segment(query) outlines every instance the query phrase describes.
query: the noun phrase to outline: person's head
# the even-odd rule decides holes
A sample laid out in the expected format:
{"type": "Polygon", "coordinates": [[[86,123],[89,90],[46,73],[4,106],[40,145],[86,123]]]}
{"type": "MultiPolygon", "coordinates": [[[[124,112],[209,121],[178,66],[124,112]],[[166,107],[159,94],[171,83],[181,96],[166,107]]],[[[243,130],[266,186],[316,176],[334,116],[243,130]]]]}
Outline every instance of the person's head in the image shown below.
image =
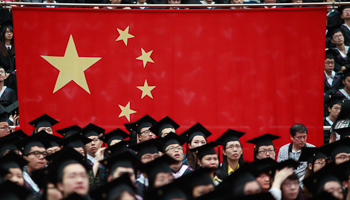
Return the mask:
{"type": "Polygon", "coordinates": [[[56,152],[62,149],[58,146],[51,146],[53,147],[49,147],[47,150],[48,155],[54,154],[56,152]]]}
{"type": "Polygon", "coordinates": [[[63,197],[67,197],[72,194],[75,193],[79,194],[80,196],[84,196],[88,194],[89,188],[89,181],[87,172],[85,168],[79,163],[75,162],[67,161],[67,164],[61,164],[65,166],[60,171],[57,187],[63,194],[63,197]]]}
{"type": "Polygon", "coordinates": [[[337,164],[337,165],[345,162],[349,160],[350,160],[350,153],[345,152],[341,152],[337,154],[336,154],[334,158],[335,164],[337,164]]]}
{"type": "Polygon", "coordinates": [[[326,158],[320,158],[316,160],[315,160],[314,164],[312,167],[312,163],[308,163],[308,168],[309,170],[313,170],[313,172],[316,172],[323,168],[326,164],[326,158]]]}
{"type": "Polygon", "coordinates": [[[102,141],[100,140],[98,136],[94,135],[89,136],[87,137],[92,140],[92,141],[86,144],[85,143],[85,147],[87,151],[87,152],[90,156],[95,157],[95,154],[102,145],[102,141]]]}
{"type": "Polygon", "coordinates": [[[163,137],[164,137],[170,133],[172,133],[170,132],[176,133],[176,129],[177,129],[180,127],[174,120],[167,116],[165,117],[154,124],[152,126],[150,129],[150,131],[156,134],[158,138],[163,137]]]}
{"type": "Polygon", "coordinates": [[[298,196],[302,195],[301,194],[300,192],[299,181],[298,177],[294,172],[292,175],[285,179],[285,180],[281,185],[282,196],[282,200],[293,200],[298,199],[298,196]]]}
{"type": "Polygon", "coordinates": [[[180,144],[171,144],[167,146],[164,151],[166,155],[167,154],[170,157],[179,162],[181,162],[182,161],[184,157],[182,145],[181,147],[180,144]]]}
{"type": "Polygon", "coordinates": [[[28,161],[27,168],[28,171],[32,171],[44,168],[47,162],[46,162],[45,158],[47,154],[45,147],[39,146],[32,146],[27,153],[25,153],[23,157],[28,161]]]}
{"type": "Polygon", "coordinates": [[[325,71],[329,73],[331,73],[334,69],[335,64],[334,57],[331,52],[327,51],[326,50],[325,57],[325,71]]]}
{"type": "Polygon", "coordinates": [[[327,192],[332,194],[334,197],[340,200],[342,200],[344,199],[344,195],[342,186],[340,182],[335,180],[333,180],[326,182],[323,186],[323,190],[327,192]]]}
{"type": "Polygon", "coordinates": [[[280,136],[269,134],[268,133],[263,135],[262,135],[247,141],[249,143],[255,144],[254,149],[254,160],[268,158],[268,157],[273,159],[274,161],[276,158],[276,153],[275,148],[273,144],[273,140],[275,140],[281,138],[280,136]]]}
{"type": "Polygon", "coordinates": [[[243,190],[244,195],[250,195],[257,194],[262,192],[262,189],[260,185],[257,180],[253,180],[248,182],[247,181],[244,185],[243,190]]]}
{"type": "Polygon", "coordinates": [[[344,43],[344,38],[342,32],[341,33],[340,29],[336,29],[331,35],[331,42],[333,43],[337,46],[345,44],[344,43]]]}
{"type": "Polygon", "coordinates": [[[298,149],[300,149],[305,146],[307,137],[308,130],[307,129],[304,125],[300,124],[294,124],[290,129],[290,137],[293,143],[293,146],[298,149]]]}
{"type": "Polygon", "coordinates": [[[341,18],[345,20],[348,19],[350,19],[350,6],[345,6],[345,4],[343,10],[342,8],[341,18]]]}
{"type": "Polygon", "coordinates": [[[81,130],[81,134],[91,140],[90,142],[85,144],[85,147],[88,155],[95,157],[95,154],[102,145],[102,143],[103,143],[101,139],[104,134],[104,129],[94,124],[90,123],[81,130]]]}
{"type": "Polygon", "coordinates": [[[110,0],[111,4],[120,4],[121,2],[121,0],[110,0]]]}
{"type": "Polygon", "coordinates": [[[218,168],[219,164],[218,158],[217,154],[209,154],[204,156],[200,159],[199,159],[197,164],[202,168],[212,168],[214,169],[218,168]]]}
{"type": "Polygon", "coordinates": [[[214,187],[215,188],[213,183],[208,183],[210,184],[200,185],[193,187],[192,192],[192,197],[195,198],[199,197],[212,191],[214,191],[214,187]]]}
{"type": "Polygon", "coordinates": [[[172,176],[171,172],[160,172],[158,173],[157,173],[153,182],[153,187],[156,188],[163,186],[172,182],[174,179],[173,174],[172,176]]]}
{"type": "Polygon", "coordinates": [[[257,178],[256,178],[261,187],[263,192],[265,192],[269,191],[269,190],[271,186],[271,179],[269,175],[265,173],[260,174],[257,178]]]}
{"type": "Polygon", "coordinates": [[[241,4],[244,2],[241,0],[230,0],[230,3],[233,4],[241,4]]]}
{"type": "Polygon", "coordinates": [[[59,122],[55,119],[46,114],[44,114],[39,117],[35,119],[28,123],[33,126],[33,131],[35,134],[38,133],[43,130],[47,132],[49,134],[53,134],[53,131],[52,126],[53,126],[59,122]],[[34,129],[35,127],[35,131],[34,129]]]}
{"type": "MultiPolygon", "coordinates": [[[[303,3],[303,0],[292,0],[292,3],[303,3]]],[[[303,7],[300,5],[298,6],[293,6],[296,7],[303,7]]]]}
{"type": "Polygon", "coordinates": [[[205,145],[207,142],[205,137],[201,135],[197,135],[195,136],[194,136],[189,144],[188,144],[190,149],[196,148],[200,146],[205,145]]]}
{"type": "Polygon", "coordinates": [[[243,149],[241,143],[238,141],[230,141],[226,143],[226,145],[223,150],[223,154],[227,157],[228,160],[239,160],[243,153],[243,149]]]}
{"type": "Polygon", "coordinates": [[[20,186],[24,186],[23,170],[22,172],[23,167],[27,164],[27,161],[21,156],[12,151],[9,152],[9,153],[4,156],[0,158],[0,168],[8,171],[9,173],[2,177],[1,176],[0,179],[3,178],[4,182],[8,180],[17,184],[20,186]]]}
{"type": "Polygon", "coordinates": [[[328,106],[328,112],[330,113],[329,115],[333,117],[335,119],[337,118],[341,109],[341,102],[337,102],[337,103],[332,104],[328,106]]]}
{"type": "Polygon", "coordinates": [[[147,141],[132,145],[133,146],[130,146],[131,149],[137,152],[137,158],[144,164],[149,162],[159,157],[159,153],[158,153],[163,145],[163,144],[158,141],[154,139],[147,141]]]}
{"type": "Polygon", "coordinates": [[[7,77],[6,76],[6,71],[4,67],[0,66],[0,82],[4,82],[5,81],[7,77]]]}
{"type": "MultiPolygon", "coordinates": [[[[9,134],[10,134],[10,129],[9,125],[7,121],[1,121],[0,124],[0,138],[1,138],[9,134]]],[[[3,69],[3,68],[0,68],[0,77],[3,69]]]]}
{"type": "Polygon", "coordinates": [[[14,30],[12,26],[10,25],[5,25],[2,29],[1,35],[2,33],[2,38],[4,38],[4,40],[12,40],[14,35],[14,30]]]}
{"type": "Polygon", "coordinates": [[[43,130],[49,134],[53,134],[53,130],[51,126],[46,126],[48,127],[38,127],[40,128],[36,129],[36,133],[37,133],[43,130]]]}
{"type": "Polygon", "coordinates": [[[143,142],[148,140],[155,139],[155,137],[156,137],[154,133],[149,130],[150,127],[143,127],[140,132],[141,133],[137,134],[137,137],[139,142],[143,142]]]}
{"type": "Polygon", "coordinates": [[[49,200],[59,200],[63,199],[63,197],[61,191],[57,189],[57,188],[54,183],[49,183],[47,184],[46,199],[49,200]]]}
{"type": "Polygon", "coordinates": [[[265,0],[263,1],[267,4],[271,4],[276,3],[276,0],[265,0]]]}
{"type": "Polygon", "coordinates": [[[157,122],[157,121],[148,115],[145,115],[135,122],[128,125],[130,131],[132,130],[136,131],[137,135],[137,139],[139,143],[144,142],[155,138],[155,134],[151,131],[149,130],[151,126],[157,122]]]}

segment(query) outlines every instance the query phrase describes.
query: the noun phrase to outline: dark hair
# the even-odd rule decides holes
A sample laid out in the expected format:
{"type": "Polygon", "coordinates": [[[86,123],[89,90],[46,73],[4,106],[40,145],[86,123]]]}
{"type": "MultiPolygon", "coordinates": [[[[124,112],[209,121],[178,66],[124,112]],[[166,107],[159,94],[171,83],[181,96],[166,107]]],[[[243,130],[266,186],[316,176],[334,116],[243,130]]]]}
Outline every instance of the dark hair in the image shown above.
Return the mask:
{"type": "MultiPolygon", "coordinates": [[[[286,181],[287,179],[292,180],[298,180],[298,184],[299,183],[299,179],[297,174],[294,172],[293,173],[293,174],[288,177],[287,177],[286,181]]],[[[300,186],[299,187],[298,185],[299,189],[298,195],[295,200],[302,200],[303,198],[303,194],[302,190],[300,186]]],[[[282,200],[283,200],[283,193],[282,195],[282,200]]]]}
{"type": "MultiPolygon", "coordinates": [[[[223,160],[222,163],[220,175],[220,179],[222,180],[228,177],[229,176],[228,171],[228,163],[227,158],[228,160],[227,156],[224,155],[224,153],[222,153],[223,160]]],[[[238,162],[239,166],[242,166],[245,162],[243,156],[243,151],[240,157],[238,162]]],[[[239,140],[238,141],[240,144],[243,149],[242,145],[239,140]]],[[[223,148],[226,148],[226,146],[223,146],[223,148]]],[[[224,149],[221,151],[224,152],[224,149]]]]}
{"type": "MultiPolygon", "coordinates": [[[[254,161],[259,160],[257,157],[257,156],[259,153],[259,149],[261,146],[271,146],[269,145],[262,145],[260,146],[259,147],[259,148],[256,148],[256,146],[254,146],[254,161]]],[[[275,152],[276,155],[276,149],[274,145],[272,145],[275,152]]]]}
{"type": "Polygon", "coordinates": [[[293,138],[295,136],[297,132],[302,133],[306,132],[307,135],[308,131],[306,127],[304,125],[300,124],[296,124],[294,125],[290,128],[290,134],[293,138]]]}

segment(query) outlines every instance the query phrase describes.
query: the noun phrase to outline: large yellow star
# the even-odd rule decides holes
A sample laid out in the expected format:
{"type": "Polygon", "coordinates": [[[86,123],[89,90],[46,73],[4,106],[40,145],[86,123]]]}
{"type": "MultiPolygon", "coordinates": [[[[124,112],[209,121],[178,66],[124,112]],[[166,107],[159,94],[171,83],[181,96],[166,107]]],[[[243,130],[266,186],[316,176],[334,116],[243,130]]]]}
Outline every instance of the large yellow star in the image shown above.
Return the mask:
{"type": "Polygon", "coordinates": [[[145,52],[143,48],[141,48],[142,55],[135,59],[142,60],[143,62],[144,69],[148,61],[149,62],[153,63],[155,62],[151,59],[151,55],[153,51],[154,50],[148,51],[150,52],[145,52]]]}
{"type": "Polygon", "coordinates": [[[117,105],[120,107],[121,111],[120,115],[118,116],[120,117],[122,117],[125,116],[129,122],[130,120],[130,115],[136,113],[136,111],[130,109],[130,103],[129,101],[125,107],[121,105],[117,105]]]}
{"type": "Polygon", "coordinates": [[[55,87],[53,93],[54,93],[63,87],[71,81],[73,81],[81,87],[90,94],[90,91],[85,76],[84,71],[101,59],[101,57],[79,57],[72,35],[70,36],[64,56],[40,56],[60,71],[57,79],[55,87]]]}
{"type": "Polygon", "coordinates": [[[151,91],[157,86],[148,86],[147,80],[145,78],[144,86],[138,86],[136,87],[142,91],[142,95],[141,99],[145,97],[147,95],[151,98],[153,99],[153,97],[151,93],[151,91]]]}
{"type": "Polygon", "coordinates": [[[129,33],[129,26],[123,31],[117,28],[118,31],[120,35],[119,36],[116,40],[117,41],[123,40],[123,41],[127,47],[127,43],[129,38],[133,38],[134,36],[130,34],[129,33]]]}

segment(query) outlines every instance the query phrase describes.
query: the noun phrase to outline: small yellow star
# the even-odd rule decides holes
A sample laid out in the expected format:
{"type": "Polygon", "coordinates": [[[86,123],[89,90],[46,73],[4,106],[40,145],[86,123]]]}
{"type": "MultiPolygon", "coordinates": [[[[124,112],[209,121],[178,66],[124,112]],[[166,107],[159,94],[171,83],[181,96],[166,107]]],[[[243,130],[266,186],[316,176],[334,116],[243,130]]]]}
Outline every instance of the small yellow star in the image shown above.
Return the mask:
{"type": "Polygon", "coordinates": [[[102,58],[100,57],[79,57],[72,35],[70,36],[66,49],[64,56],[40,56],[60,71],[57,79],[53,93],[54,93],[63,87],[71,81],[73,81],[87,92],[90,94],[90,91],[85,76],[84,71],[93,65],[102,58]]]}
{"type": "Polygon", "coordinates": [[[141,49],[142,55],[135,59],[142,60],[143,62],[144,69],[148,61],[149,62],[153,63],[155,62],[151,59],[151,55],[153,51],[153,50],[150,51],[146,53],[142,47],[141,49]]]}
{"type": "Polygon", "coordinates": [[[130,109],[130,100],[125,107],[121,105],[117,105],[120,107],[121,111],[120,115],[118,116],[121,117],[125,116],[130,123],[130,115],[136,113],[136,111],[130,109]]]}
{"type": "Polygon", "coordinates": [[[153,97],[151,93],[151,91],[157,86],[148,86],[147,80],[145,78],[144,86],[138,86],[136,87],[142,91],[142,95],[141,99],[145,97],[146,95],[153,99],[153,97]]]}
{"type": "Polygon", "coordinates": [[[127,43],[129,38],[133,38],[134,36],[130,34],[129,33],[129,26],[123,31],[117,28],[118,31],[120,35],[119,36],[116,40],[117,41],[123,40],[123,41],[127,47],[127,43]]]}

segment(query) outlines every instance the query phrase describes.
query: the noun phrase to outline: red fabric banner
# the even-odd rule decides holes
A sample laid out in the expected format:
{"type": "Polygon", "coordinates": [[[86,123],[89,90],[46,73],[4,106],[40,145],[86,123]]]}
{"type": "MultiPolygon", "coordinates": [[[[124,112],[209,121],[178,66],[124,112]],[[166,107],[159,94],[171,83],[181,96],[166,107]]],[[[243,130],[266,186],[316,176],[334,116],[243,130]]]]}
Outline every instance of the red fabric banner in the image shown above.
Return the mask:
{"type": "Polygon", "coordinates": [[[91,122],[110,130],[118,127],[123,128],[123,123],[132,122],[147,114],[158,120],[168,115],[182,126],[178,130],[179,134],[199,121],[214,134],[208,140],[214,140],[229,128],[247,132],[242,138],[244,149],[244,155],[247,160],[252,160],[252,145],[243,142],[264,133],[278,134],[284,138],[274,141],[277,147],[290,142],[289,129],[294,123],[301,123],[307,126],[309,132],[308,141],[318,146],[323,142],[323,68],[326,8],[306,8],[221,10],[137,10],[13,8],[14,21],[21,128],[28,132],[32,130],[28,122],[45,113],[57,119],[60,123],[54,126],[54,130],[75,124],[83,126],[91,122]]]}

